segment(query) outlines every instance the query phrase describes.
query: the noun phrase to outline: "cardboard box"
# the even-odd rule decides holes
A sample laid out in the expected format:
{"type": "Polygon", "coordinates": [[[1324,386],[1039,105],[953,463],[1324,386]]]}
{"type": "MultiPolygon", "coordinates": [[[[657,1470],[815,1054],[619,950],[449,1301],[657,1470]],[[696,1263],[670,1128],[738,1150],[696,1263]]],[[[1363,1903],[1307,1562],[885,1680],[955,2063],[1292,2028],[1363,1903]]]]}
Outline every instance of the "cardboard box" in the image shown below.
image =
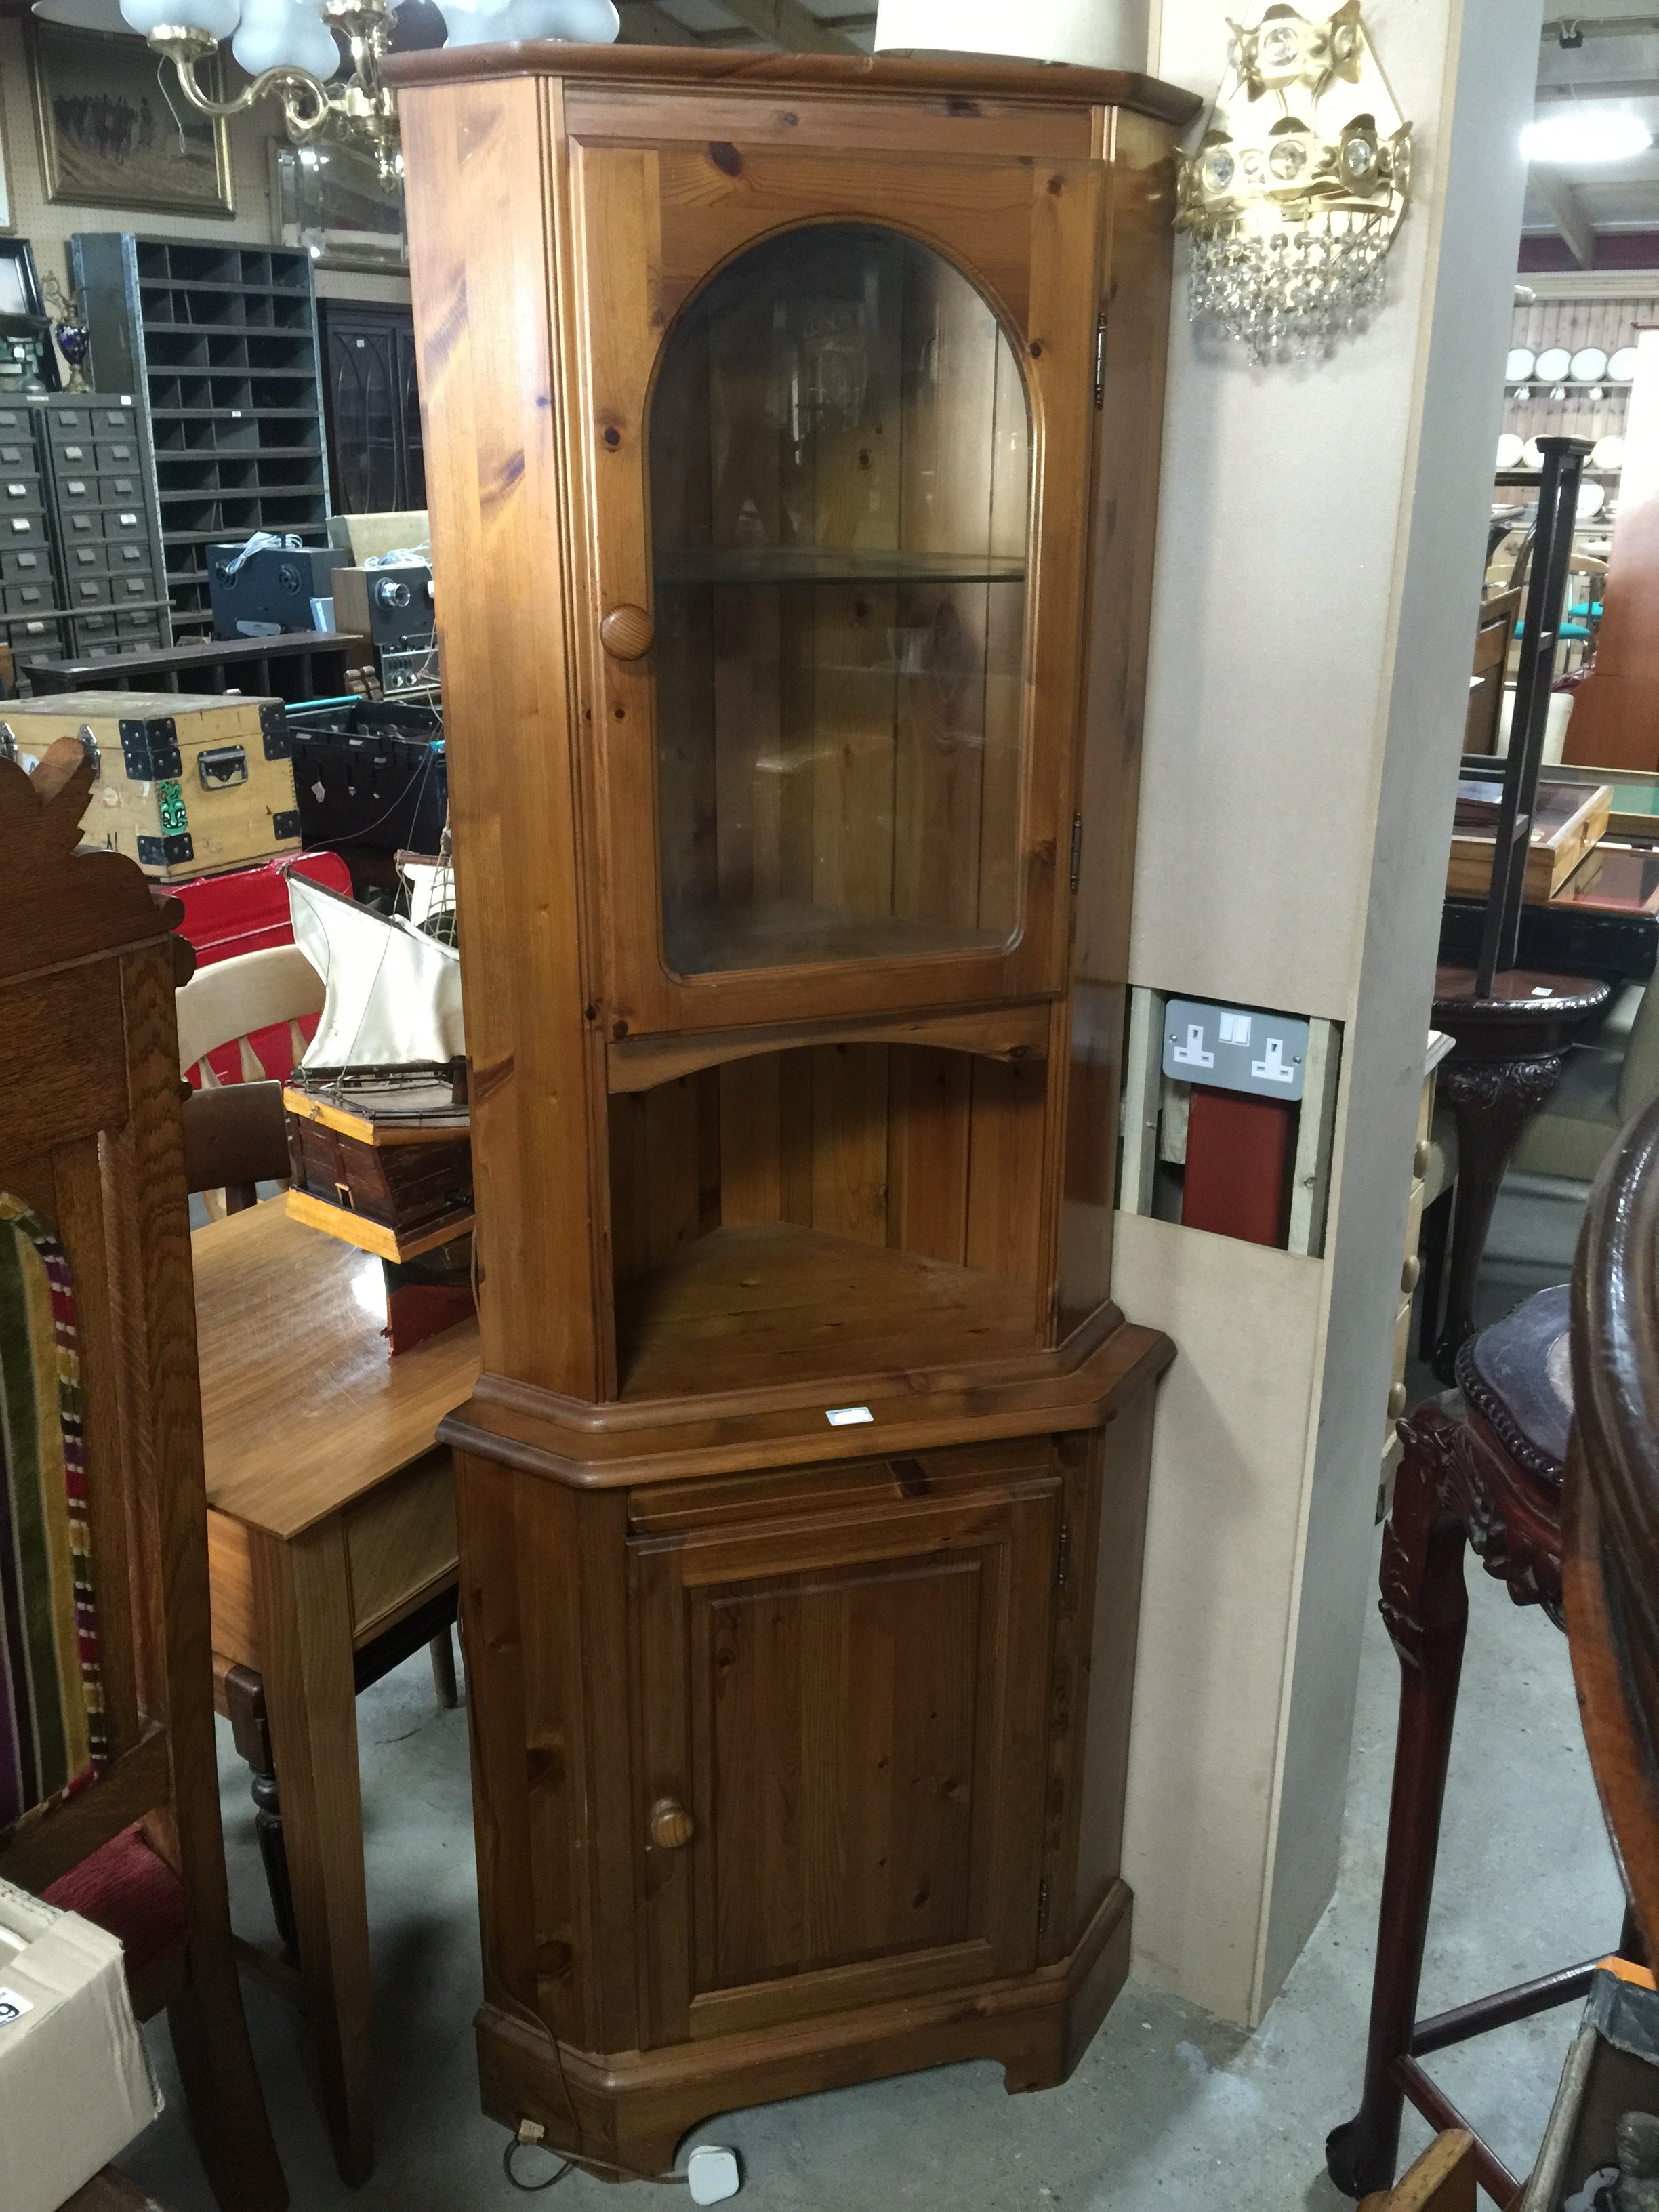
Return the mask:
{"type": "Polygon", "coordinates": [[[75,1913],[60,1911],[0,1880],[0,2204],[8,2212],[57,2212],[59,2206],[148,2126],[162,2107],[132,2010],[118,1940],[75,1913]]]}
{"type": "Polygon", "coordinates": [[[126,853],[155,881],[175,882],[299,850],[301,841],[292,763],[292,741],[283,701],[240,696],[99,690],[5,702],[0,712],[19,752],[39,759],[58,736],[89,733],[99,756],[98,775],[81,827],[87,843],[126,853]]]}

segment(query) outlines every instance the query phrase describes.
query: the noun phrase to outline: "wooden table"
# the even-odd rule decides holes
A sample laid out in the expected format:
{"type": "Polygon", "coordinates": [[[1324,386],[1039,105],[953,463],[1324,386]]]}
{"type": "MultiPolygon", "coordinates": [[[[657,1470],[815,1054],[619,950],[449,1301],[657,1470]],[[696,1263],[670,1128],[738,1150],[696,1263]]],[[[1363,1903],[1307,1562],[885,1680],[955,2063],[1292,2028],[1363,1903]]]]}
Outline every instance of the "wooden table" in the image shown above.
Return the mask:
{"type": "Polygon", "coordinates": [[[1561,1074],[1567,1050],[1576,1035],[1604,1008],[1610,992],[1607,981],[1517,969],[1497,975],[1489,998],[1474,998],[1474,970],[1444,967],[1437,969],[1431,1017],[1431,1027],[1454,1037],[1454,1048],[1439,1069],[1437,1093],[1450,1107],[1458,1132],[1458,1163],[1442,1328],[1431,1360],[1438,1380],[1452,1382],[1458,1349],[1474,1333],[1474,1297],[1495,1201],[1509,1160],[1528,1122],[1545,1104],[1561,1074]]]}
{"type": "Polygon", "coordinates": [[[342,2178],[361,2182],[372,2168],[370,1979],[355,1705],[359,1656],[455,1586],[458,1560],[449,1453],[434,1442],[437,1421],[469,1395],[480,1366],[477,1322],[469,1321],[392,1360],[382,1336],[385,1287],[379,1259],[289,1220],[278,1199],[198,1230],[192,1239],[204,1438],[216,1682],[222,1711],[237,1668],[262,1678],[305,2003],[319,2045],[328,2122],[342,2178]]]}
{"type": "Polygon", "coordinates": [[[354,633],[302,631],[257,638],[208,639],[88,659],[42,659],[25,661],[21,675],[34,696],[95,689],[216,692],[235,688],[250,696],[277,696],[290,703],[344,692],[348,669],[371,657],[368,639],[354,633]]]}

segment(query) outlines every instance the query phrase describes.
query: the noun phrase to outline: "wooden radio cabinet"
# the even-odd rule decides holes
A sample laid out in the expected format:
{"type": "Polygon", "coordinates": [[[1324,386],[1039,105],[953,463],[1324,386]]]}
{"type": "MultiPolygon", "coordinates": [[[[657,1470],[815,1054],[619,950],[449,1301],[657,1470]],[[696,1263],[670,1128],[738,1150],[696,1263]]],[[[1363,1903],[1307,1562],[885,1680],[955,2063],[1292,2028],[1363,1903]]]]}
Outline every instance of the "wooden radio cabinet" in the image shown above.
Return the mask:
{"type": "Polygon", "coordinates": [[[1016,2089],[1064,2078],[1127,1972],[1131,1901],[1118,1861],[1155,1381],[1174,1349],[1109,1303],[1109,1267],[1127,921],[1170,277],[1173,142],[1198,103],[1149,80],[1067,69],[526,45],[396,61],[450,748],[486,1371],[445,1433],[456,1449],[486,1987],[478,2029],[486,2109],[604,2168],[657,2172],[688,2126],[720,2109],[960,2058],[994,2057],[1016,2089]]]}

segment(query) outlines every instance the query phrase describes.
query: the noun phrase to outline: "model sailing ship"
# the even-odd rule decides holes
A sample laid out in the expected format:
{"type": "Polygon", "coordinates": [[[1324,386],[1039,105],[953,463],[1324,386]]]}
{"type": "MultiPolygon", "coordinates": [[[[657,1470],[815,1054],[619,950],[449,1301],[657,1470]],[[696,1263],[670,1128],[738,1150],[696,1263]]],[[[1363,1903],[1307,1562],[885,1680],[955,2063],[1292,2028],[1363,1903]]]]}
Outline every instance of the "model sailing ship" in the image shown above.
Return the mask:
{"type": "Polygon", "coordinates": [[[405,1262],[463,1237],[473,1225],[473,1193],[459,957],[454,946],[399,916],[384,916],[295,874],[288,879],[295,939],[323,980],[326,1000],[315,1034],[284,1087],[292,1180],[287,1202],[289,1215],[394,1262],[405,1262]]]}

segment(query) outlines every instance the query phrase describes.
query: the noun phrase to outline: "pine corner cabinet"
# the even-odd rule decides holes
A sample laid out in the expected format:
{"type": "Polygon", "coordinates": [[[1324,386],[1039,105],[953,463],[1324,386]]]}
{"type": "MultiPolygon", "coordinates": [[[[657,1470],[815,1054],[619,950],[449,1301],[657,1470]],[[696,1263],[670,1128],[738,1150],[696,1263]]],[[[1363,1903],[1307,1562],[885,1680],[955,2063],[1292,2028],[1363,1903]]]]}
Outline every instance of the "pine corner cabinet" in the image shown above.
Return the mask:
{"type": "Polygon", "coordinates": [[[1058,2083],[1079,2059],[1128,1969],[1131,1898],[1118,1866],[1154,1387],[1174,1348],[1109,1298],[1127,932],[1170,280],[1174,141],[1199,103],[1148,79],[1059,68],[527,44],[396,61],[446,693],[472,1103],[484,1376],[444,1432],[456,1450],[486,1986],[477,2027],[486,2110],[596,2164],[656,2173],[688,2127],[720,2110],[949,2061],[994,2057],[1013,2089],[1058,2083]]]}

